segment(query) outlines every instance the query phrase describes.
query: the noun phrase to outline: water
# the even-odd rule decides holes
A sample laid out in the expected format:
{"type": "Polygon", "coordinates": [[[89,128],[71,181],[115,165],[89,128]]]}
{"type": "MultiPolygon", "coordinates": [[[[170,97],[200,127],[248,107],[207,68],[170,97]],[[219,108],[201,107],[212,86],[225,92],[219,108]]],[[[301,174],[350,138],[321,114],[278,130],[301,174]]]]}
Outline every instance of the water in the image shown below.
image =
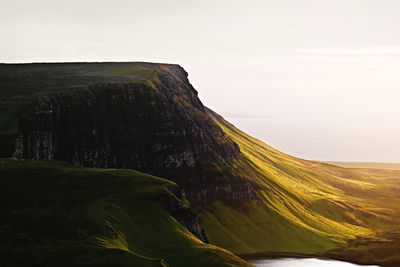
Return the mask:
{"type": "Polygon", "coordinates": [[[325,260],[313,258],[282,258],[278,259],[274,259],[254,260],[248,261],[258,267],[354,267],[359,266],[380,267],[376,265],[359,265],[342,261],[332,260],[325,260]]]}

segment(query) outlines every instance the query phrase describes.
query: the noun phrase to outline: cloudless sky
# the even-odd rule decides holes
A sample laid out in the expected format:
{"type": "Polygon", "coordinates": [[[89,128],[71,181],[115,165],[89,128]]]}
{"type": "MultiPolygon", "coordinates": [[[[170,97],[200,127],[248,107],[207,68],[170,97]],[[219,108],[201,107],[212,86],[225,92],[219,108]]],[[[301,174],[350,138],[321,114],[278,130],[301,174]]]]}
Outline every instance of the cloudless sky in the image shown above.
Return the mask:
{"type": "Polygon", "coordinates": [[[57,1],[41,0],[30,1],[12,0],[0,0],[0,62],[109,61],[143,61],[177,63],[185,68],[203,103],[222,115],[241,129],[285,152],[303,158],[321,160],[400,162],[400,1],[394,0],[215,0],[132,0],[128,1],[80,0],[57,1]]]}

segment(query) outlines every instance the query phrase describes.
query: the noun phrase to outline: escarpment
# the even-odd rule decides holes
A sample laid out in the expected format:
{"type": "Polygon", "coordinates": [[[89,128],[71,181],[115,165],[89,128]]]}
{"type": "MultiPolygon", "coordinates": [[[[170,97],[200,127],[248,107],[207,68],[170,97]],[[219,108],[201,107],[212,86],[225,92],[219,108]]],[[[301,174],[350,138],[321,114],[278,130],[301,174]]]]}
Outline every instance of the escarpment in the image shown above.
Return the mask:
{"type": "Polygon", "coordinates": [[[140,63],[76,63],[72,64],[46,64],[4,65],[0,66],[1,91],[5,93],[1,100],[3,111],[8,117],[2,121],[1,146],[0,157],[30,158],[40,160],[55,159],[89,167],[112,168],[129,168],[156,175],[175,181],[182,189],[183,195],[195,205],[216,200],[229,201],[255,198],[254,183],[236,174],[235,168],[240,168],[239,160],[241,155],[238,145],[225,135],[224,131],[215,123],[197,96],[197,93],[187,79],[187,73],[177,65],[140,63]],[[14,124],[16,129],[4,129],[14,124]],[[19,111],[12,114],[11,109],[19,111]]]}
{"type": "MultiPolygon", "coordinates": [[[[11,237],[8,227],[16,226],[11,239],[3,238],[7,244],[16,237],[26,243],[17,227],[28,218],[35,222],[38,215],[44,216],[37,226],[46,225],[41,232],[46,239],[49,233],[45,218],[54,216],[60,210],[56,200],[65,201],[63,194],[79,207],[96,191],[104,197],[102,202],[95,201],[86,211],[111,212],[107,218],[97,216],[104,244],[111,248],[119,247],[126,250],[126,240],[134,240],[131,244],[140,255],[149,250],[141,247],[147,243],[152,249],[159,243],[166,254],[147,255],[168,260],[171,250],[180,254],[187,246],[187,238],[197,248],[213,249],[199,239],[241,255],[268,253],[290,253],[309,255],[323,255],[364,263],[375,263],[385,266],[397,266],[400,261],[396,253],[399,249],[398,234],[399,202],[398,193],[400,172],[395,170],[345,169],[313,161],[300,159],[283,153],[241,131],[212,111],[203,106],[183,69],[176,65],[140,63],[74,63],[70,64],[0,64],[0,157],[14,157],[33,160],[1,159],[0,166],[4,174],[12,164],[22,164],[10,172],[10,180],[16,182],[15,186],[3,179],[3,211],[12,203],[19,206],[21,193],[30,209],[15,213],[14,208],[4,215],[3,237],[11,237]],[[133,169],[174,181],[178,186],[166,181],[166,186],[155,193],[153,183],[142,185],[152,180],[129,170],[110,170],[106,168],[133,169]],[[71,175],[65,172],[66,166],[60,166],[60,179],[55,181],[51,165],[58,163],[47,159],[66,161],[75,165],[100,168],[75,168],[71,175]],[[138,182],[129,186],[123,182],[127,171],[135,176],[138,182]],[[122,199],[118,190],[110,204],[110,193],[118,183],[127,198],[122,199]],[[105,174],[103,183],[86,183],[98,172],[105,174]],[[38,205],[37,190],[43,193],[48,212],[42,212],[43,205],[38,205]],[[23,171],[26,178],[22,183],[13,180],[19,171],[23,171]],[[165,246],[173,236],[178,238],[176,247],[165,246]],[[159,231],[165,229],[165,242],[158,243],[159,231]],[[133,216],[131,221],[118,207],[123,207],[133,216]],[[50,188],[36,182],[47,177],[50,188]],[[145,242],[150,233],[157,242],[145,242]],[[25,167],[30,164],[36,165],[32,172],[25,167]],[[382,251],[390,251],[386,256],[382,257],[382,251]],[[112,172],[116,175],[112,178],[106,175],[112,172]],[[82,198],[76,198],[78,189],[82,198]],[[178,237],[185,237],[181,244],[178,237]]],[[[79,226],[82,221],[75,211],[71,211],[79,226]]],[[[69,220],[60,220],[69,228],[69,220]]],[[[207,263],[198,266],[218,266],[207,263]]],[[[79,234],[86,233],[77,227],[79,234]]],[[[53,233],[57,237],[58,226],[53,233]]],[[[46,255],[52,255],[46,247],[46,255]]]]}

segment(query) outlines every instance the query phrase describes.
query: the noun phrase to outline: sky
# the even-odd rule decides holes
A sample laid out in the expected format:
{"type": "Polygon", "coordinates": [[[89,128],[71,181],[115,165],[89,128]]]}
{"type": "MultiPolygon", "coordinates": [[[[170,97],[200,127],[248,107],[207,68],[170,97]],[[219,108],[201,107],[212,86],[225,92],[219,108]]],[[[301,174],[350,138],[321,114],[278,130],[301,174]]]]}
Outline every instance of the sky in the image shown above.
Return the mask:
{"type": "Polygon", "coordinates": [[[131,0],[97,1],[0,0],[0,62],[136,61],[178,63],[188,71],[190,80],[204,104],[222,115],[236,126],[281,151],[301,158],[317,160],[400,162],[400,0],[201,0],[131,0]]]}

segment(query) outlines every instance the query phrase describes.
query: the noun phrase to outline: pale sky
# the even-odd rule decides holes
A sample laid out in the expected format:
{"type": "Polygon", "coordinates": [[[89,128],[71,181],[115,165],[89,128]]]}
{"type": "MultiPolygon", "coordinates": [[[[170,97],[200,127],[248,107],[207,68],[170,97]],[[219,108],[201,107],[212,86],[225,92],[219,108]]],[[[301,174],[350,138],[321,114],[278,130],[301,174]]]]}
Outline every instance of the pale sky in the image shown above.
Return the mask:
{"type": "Polygon", "coordinates": [[[238,1],[198,0],[134,0],[94,1],[0,0],[0,62],[119,61],[143,61],[177,63],[185,68],[203,103],[222,115],[241,129],[282,151],[302,158],[320,160],[400,162],[400,0],[246,0],[238,1]]]}

